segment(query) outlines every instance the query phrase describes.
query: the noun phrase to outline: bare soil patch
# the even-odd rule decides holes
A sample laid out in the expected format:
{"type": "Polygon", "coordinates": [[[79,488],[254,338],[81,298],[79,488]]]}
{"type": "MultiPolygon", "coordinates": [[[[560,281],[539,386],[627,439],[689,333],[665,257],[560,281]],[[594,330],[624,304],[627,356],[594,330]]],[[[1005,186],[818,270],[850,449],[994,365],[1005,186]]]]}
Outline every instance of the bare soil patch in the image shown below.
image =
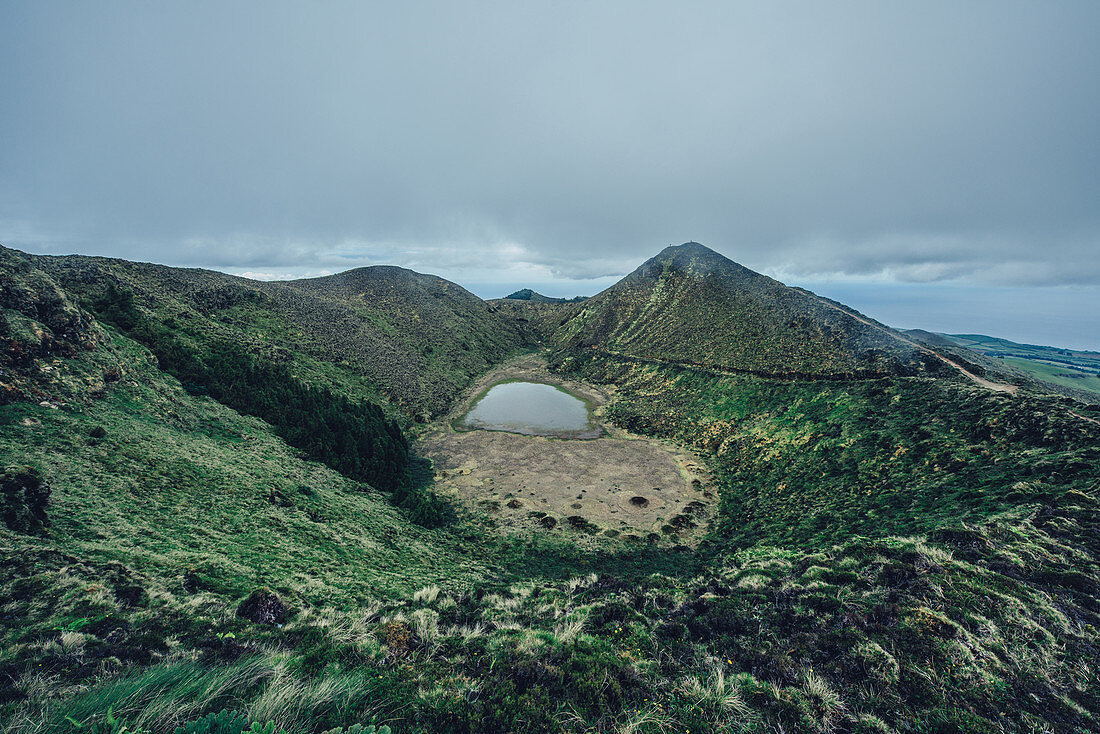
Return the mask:
{"type": "Polygon", "coordinates": [[[615,538],[660,540],[691,545],[703,535],[714,499],[710,476],[696,456],[680,446],[630,433],[604,422],[602,414],[610,393],[595,386],[563,379],[546,371],[545,362],[539,355],[527,355],[505,364],[479,380],[456,405],[452,412],[430,425],[417,443],[419,452],[434,461],[437,490],[455,500],[469,513],[507,532],[556,532],[615,538]],[[521,379],[558,385],[589,401],[603,433],[599,438],[583,440],[554,438],[484,430],[455,431],[452,425],[488,387],[507,379],[521,379]]]}

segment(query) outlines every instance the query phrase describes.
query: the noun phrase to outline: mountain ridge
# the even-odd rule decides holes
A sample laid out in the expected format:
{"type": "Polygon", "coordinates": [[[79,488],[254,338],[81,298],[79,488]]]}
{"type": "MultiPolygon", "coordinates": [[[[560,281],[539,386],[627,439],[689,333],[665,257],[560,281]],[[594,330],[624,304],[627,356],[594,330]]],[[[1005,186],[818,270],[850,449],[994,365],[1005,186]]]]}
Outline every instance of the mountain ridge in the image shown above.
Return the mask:
{"type": "Polygon", "coordinates": [[[551,340],[554,347],[561,350],[590,348],[600,343],[606,350],[634,358],[655,358],[713,368],[763,375],[858,377],[942,371],[943,365],[917,346],[897,337],[892,330],[848,308],[754,272],[698,243],[668,247],[609,288],[568,310],[551,340]]]}
{"type": "MultiPolygon", "coordinates": [[[[437,415],[475,377],[492,364],[524,347],[528,340],[514,322],[495,313],[485,302],[451,281],[392,266],[375,266],[321,278],[292,281],[258,281],[204,269],[188,269],[86,256],[42,256],[19,254],[20,258],[72,291],[78,299],[88,303],[100,297],[107,283],[137,296],[139,308],[156,321],[188,332],[188,338],[199,343],[221,338],[241,341],[254,351],[301,352],[317,364],[333,365],[322,369],[348,389],[353,385],[364,396],[391,403],[395,409],[411,417],[437,415]]],[[[1,250],[11,261],[17,251],[1,250]]]]}
{"type": "Polygon", "coordinates": [[[523,288],[507,295],[500,299],[492,299],[494,300],[517,301],[524,301],[534,303],[545,303],[556,304],[576,302],[586,300],[585,296],[577,296],[572,298],[552,297],[537,292],[529,288],[523,288]]]}

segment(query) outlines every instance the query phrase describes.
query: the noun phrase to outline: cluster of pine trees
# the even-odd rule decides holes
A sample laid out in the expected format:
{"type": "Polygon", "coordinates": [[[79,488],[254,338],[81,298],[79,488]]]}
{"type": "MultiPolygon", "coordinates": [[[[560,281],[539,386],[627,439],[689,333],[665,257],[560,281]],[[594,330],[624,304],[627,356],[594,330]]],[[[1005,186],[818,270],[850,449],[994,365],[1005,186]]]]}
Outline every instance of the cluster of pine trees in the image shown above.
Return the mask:
{"type": "Polygon", "coordinates": [[[241,413],[256,416],[270,424],[287,443],[303,451],[310,458],[322,462],[346,476],[393,493],[394,502],[408,511],[413,520],[432,527],[443,523],[447,515],[441,499],[416,487],[420,473],[412,463],[408,443],[399,426],[375,404],[355,402],[326,388],[318,388],[297,379],[286,365],[262,360],[231,340],[215,339],[198,347],[187,344],[176,330],[145,316],[135,306],[133,294],[110,283],[103,294],[89,304],[101,320],[111,323],[150,349],[157,357],[162,369],[176,377],[192,394],[205,394],[241,413]]]}
{"type": "Polygon", "coordinates": [[[400,481],[409,458],[408,444],[399,427],[375,404],[354,402],[327,389],[317,388],[297,380],[284,365],[259,360],[237,345],[226,341],[216,341],[200,358],[192,357],[180,363],[162,365],[186,384],[199,385],[215,399],[241,412],[257,416],[275,427],[280,436],[291,445],[349,477],[364,481],[379,489],[393,491],[400,481]]]}

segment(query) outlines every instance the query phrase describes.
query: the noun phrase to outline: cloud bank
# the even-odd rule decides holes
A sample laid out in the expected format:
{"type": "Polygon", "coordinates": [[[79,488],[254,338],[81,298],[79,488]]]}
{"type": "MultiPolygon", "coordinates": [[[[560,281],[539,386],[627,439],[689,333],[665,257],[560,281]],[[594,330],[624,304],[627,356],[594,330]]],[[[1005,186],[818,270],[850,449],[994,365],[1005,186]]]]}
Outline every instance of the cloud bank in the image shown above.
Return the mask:
{"type": "Polygon", "coordinates": [[[270,275],[316,273],[384,262],[479,282],[597,282],[626,272],[667,244],[698,240],[755,269],[795,279],[875,279],[887,282],[1100,286],[1100,97],[1095,90],[1100,68],[1100,4],[1084,2],[1045,3],[676,3],[617,2],[495,3],[3,3],[0,19],[0,243],[36,252],[81,252],[270,275]]]}

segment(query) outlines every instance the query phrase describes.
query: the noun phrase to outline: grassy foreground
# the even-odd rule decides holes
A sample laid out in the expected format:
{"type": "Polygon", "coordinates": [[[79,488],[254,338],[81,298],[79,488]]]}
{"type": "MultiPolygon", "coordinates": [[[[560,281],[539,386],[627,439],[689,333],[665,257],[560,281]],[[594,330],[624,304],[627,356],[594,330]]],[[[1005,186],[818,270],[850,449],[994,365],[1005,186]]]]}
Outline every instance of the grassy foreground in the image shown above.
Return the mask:
{"type": "MultiPolygon", "coordinates": [[[[354,720],[388,722],[397,732],[698,731],[1093,731],[1100,687],[1093,661],[1097,650],[1095,565],[1083,570],[1076,538],[1096,531],[1100,508],[1094,496],[1082,494],[1020,516],[942,529],[931,542],[905,538],[858,539],[812,555],[761,546],[725,556],[708,573],[694,577],[650,576],[640,583],[594,574],[558,583],[531,581],[484,592],[446,592],[432,586],[347,613],[306,609],[280,630],[240,623],[226,606],[210,602],[205,616],[226,640],[220,650],[195,659],[172,659],[127,676],[106,678],[90,691],[53,707],[40,731],[68,730],[61,713],[85,721],[111,708],[135,725],[164,730],[211,709],[235,708],[292,732],[312,732],[354,720]]],[[[72,659],[84,654],[81,633],[62,634],[54,654],[72,659]]]]}

